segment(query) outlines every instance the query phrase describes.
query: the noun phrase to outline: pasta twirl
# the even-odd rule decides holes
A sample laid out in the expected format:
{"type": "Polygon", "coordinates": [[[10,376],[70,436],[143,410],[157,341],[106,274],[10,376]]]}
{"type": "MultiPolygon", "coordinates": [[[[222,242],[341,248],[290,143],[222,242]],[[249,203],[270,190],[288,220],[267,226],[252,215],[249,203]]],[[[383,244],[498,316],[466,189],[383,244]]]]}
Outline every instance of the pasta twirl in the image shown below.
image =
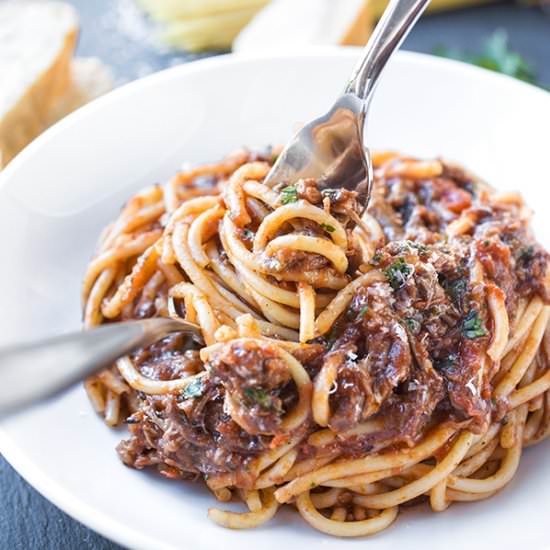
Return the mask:
{"type": "Polygon", "coordinates": [[[116,365],[85,383],[93,405],[109,425],[126,423],[131,435],[117,447],[124,464],[140,469],[151,466],[173,480],[202,477],[219,502],[238,498],[248,510],[240,514],[212,507],[207,514],[216,523],[233,529],[252,528],[272,519],[281,505],[293,506],[309,525],[327,534],[346,537],[371,535],[391,525],[403,504],[422,498],[440,513],[455,501],[473,501],[491,497],[513,479],[523,448],[550,436],[550,328],[549,257],[531,235],[527,210],[518,194],[498,194],[458,166],[439,160],[422,161],[382,151],[373,156],[375,178],[371,203],[361,219],[355,193],[341,189],[319,190],[313,179],[267,188],[262,182],[273,161],[273,154],[242,151],[219,162],[176,174],[166,186],[153,186],[130,200],[114,223],[106,229],[83,281],[84,319],[87,326],[155,316],[181,317],[200,325],[207,346],[199,350],[179,332],[119,360],[116,365]]]}

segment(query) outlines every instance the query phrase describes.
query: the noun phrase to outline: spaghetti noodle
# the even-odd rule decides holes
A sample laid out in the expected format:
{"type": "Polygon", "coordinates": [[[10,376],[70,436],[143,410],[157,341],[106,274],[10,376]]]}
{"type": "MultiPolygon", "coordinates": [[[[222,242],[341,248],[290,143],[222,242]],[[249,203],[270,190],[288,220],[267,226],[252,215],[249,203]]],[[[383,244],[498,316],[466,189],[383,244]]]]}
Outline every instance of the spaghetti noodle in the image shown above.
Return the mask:
{"type": "Polygon", "coordinates": [[[212,508],[208,517],[227,528],[251,528],[270,520],[282,504],[294,505],[307,523],[326,534],[349,537],[373,534],[391,525],[403,504],[426,500],[434,511],[444,511],[452,502],[485,499],[502,489],[514,476],[523,448],[550,436],[550,295],[548,255],[535,241],[529,229],[530,212],[517,194],[498,193],[457,166],[438,160],[422,161],[388,152],[374,154],[375,180],[371,204],[360,220],[354,192],[339,189],[320,191],[312,179],[271,189],[261,184],[273,161],[273,153],[238,152],[219,163],[179,173],[164,187],[156,185],[134,196],[104,233],[83,282],[85,326],[153,316],[182,317],[200,326],[207,346],[196,350],[181,332],[119,360],[116,366],[85,382],[92,403],[110,426],[126,422],[131,436],[117,447],[123,462],[136,468],[153,467],[169,479],[202,478],[220,502],[239,498],[249,510],[241,514],[212,508]]]}

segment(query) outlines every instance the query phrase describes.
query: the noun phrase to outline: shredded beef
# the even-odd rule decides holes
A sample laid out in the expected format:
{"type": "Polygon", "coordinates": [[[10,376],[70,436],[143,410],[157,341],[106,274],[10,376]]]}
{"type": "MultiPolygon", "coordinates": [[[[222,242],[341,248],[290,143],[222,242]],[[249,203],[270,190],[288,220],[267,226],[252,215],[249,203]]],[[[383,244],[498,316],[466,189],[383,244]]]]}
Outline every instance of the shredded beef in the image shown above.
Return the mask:
{"type": "Polygon", "coordinates": [[[283,412],[283,403],[280,396],[280,391],[290,380],[288,369],[285,363],[267,346],[260,346],[252,341],[238,341],[225,344],[220,351],[215,353],[208,366],[213,382],[221,384],[230,395],[237,410],[241,425],[246,426],[247,433],[256,434],[265,433],[274,434],[279,430],[283,412]]]}
{"type": "MultiPolygon", "coordinates": [[[[330,391],[328,427],[337,435],[324,449],[308,444],[305,437],[298,449],[300,459],[333,452],[343,456],[359,456],[391,446],[415,445],[434,424],[453,423],[478,433],[505,414],[505,403],[491,401],[491,378],[495,366],[483,360],[490,342],[491,322],[485,299],[486,285],[494,285],[504,293],[509,317],[513,318],[520,298],[537,295],[550,304],[549,254],[535,241],[517,203],[492,201],[489,188],[459,167],[442,161],[442,174],[429,180],[377,175],[368,212],[378,221],[388,243],[377,250],[368,267],[384,273],[385,281],[359,287],[329,332],[292,351],[314,382],[321,369],[334,369],[337,375],[330,391]],[[463,214],[474,221],[473,227],[459,236],[446,236],[445,229],[463,214]],[[380,428],[349,433],[371,420],[380,428]],[[477,264],[483,267],[484,279],[481,283],[474,277],[477,264]]],[[[124,463],[139,468],[155,465],[164,476],[179,477],[236,472],[246,486],[244,475],[248,461],[291,435],[281,429],[283,417],[297,405],[297,391],[285,364],[271,346],[240,339],[219,346],[205,366],[195,351],[187,351],[184,336],[176,334],[133,355],[134,363],[143,375],[155,380],[172,380],[203,372],[205,376],[192,392],[159,396],[138,395],[138,404],[128,421],[130,438],[118,446],[124,463]]],[[[280,284],[286,280],[304,280],[315,275],[318,286],[336,273],[323,255],[281,249],[272,256],[262,258],[267,272],[280,284]]],[[[352,244],[351,221],[359,211],[356,194],[345,190],[320,190],[314,180],[306,179],[296,183],[297,198],[327,209],[345,226],[352,244]]],[[[309,220],[296,220],[282,231],[330,239],[328,232],[309,220]]],[[[359,252],[350,243],[348,278],[357,278],[361,261],[359,252]]],[[[157,313],[152,300],[136,302],[137,316],[146,317],[157,313]]],[[[310,417],[300,429],[304,435],[319,429],[310,417]]],[[[254,233],[244,228],[240,237],[250,249],[254,233]]],[[[274,162],[270,150],[255,157],[274,162]]],[[[218,185],[218,177],[203,185],[218,185]]]]}
{"type": "Polygon", "coordinates": [[[156,343],[133,354],[132,358],[142,375],[155,380],[171,380],[194,374],[202,370],[202,363],[200,360],[198,350],[186,349],[189,345],[189,336],[183,333],[175,333],[156,343]]]}

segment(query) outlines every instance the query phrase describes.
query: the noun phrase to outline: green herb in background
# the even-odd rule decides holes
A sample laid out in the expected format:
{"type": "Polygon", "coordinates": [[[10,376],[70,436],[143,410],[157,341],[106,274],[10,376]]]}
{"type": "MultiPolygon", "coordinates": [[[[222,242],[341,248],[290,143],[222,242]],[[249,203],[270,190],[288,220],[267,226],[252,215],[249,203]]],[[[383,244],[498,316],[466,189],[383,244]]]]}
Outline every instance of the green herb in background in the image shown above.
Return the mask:
{"type": "Polygon", "coordinates": [[[533,84],[537,84],[534,68],[518,53],[511,50],[508,44],[508,33],[501,29],[496,31],[486,39],[479,53],[466,52],[458,49],[441,46],[434,49],[434,54],[440,56],[465,62],[513,77],[533,84]]]}

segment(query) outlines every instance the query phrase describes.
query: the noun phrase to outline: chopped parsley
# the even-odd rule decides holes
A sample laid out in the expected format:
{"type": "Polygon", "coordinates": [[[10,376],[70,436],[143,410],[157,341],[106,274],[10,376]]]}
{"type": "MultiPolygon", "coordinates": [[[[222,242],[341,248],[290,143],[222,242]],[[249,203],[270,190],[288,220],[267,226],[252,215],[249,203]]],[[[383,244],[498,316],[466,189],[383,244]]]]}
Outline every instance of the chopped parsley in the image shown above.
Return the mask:
{"type": "Polygon", "coordinates": [[[413,271],[413,267],[407,264],[403,258],[399,258],[389,266],[383,270],[384,273],[389,283],[395,291],[403,287],[413,271]]]}
{"type": "Polygon", "coordinates": [[[429,247],[421,243],[413,243],[413,248],[416,248],[420,254],[427,254],[429,251],[429,247]]]}
{"type": "Polygon", "coordinates": [[[330,233],[334,232],[335,230],[335,228],[329,224],[321,223],[320,226],[326,231],[330,233]]]}
{"type": "Polygon", "coordinates": [[[364,305],[358,312],[355,309],[351,308],[347,310],[346,315],[346,319],[353,322],[354,321],[358,321],[362,319],[362,318],[367,312],[369,308],[368,305],[364,305]]]}
{"type": "Polygon", "coordinates": [[[292,203],[298,201],[298,192],[296,186],[292,185],[286,187],[282,189],[281,194],[281,203],[284,205],[292,203]]]}
{"type": "Polygon", "coordinates": [[[278,159],[279,155],[274,153],[272,153],[270,159],[272,164],[276,164],[275,163],[278,159]]]}
{"type": "Polygon", "coordinates": [[[445,370],[449,369],[455,365],[459,358],[457,354],[451,352],[446,358],[433,361],[433,365],[436,370],[445,370]]]}
{"type": "Polygon", "coordinates": [[[466,338],[471,339],[475,339],[479,337],[483,337],[489,335],[482,321],[479,317],[478,311],[472,310],[467,315],[463,322],[463,333],[466,338]]]}
{"type": "Polygon", "coordinates": [[[275,405],[273,397],[266,391],[262,388],[259,387],[255,388],[245,388],[243,392],[246,399],[253,404],[257,404],[264,409],[274,409],[275,405]]]}
{"type": "Polygon", "coordinates": [[[197,398],[202,396],[204,392],[204,385],[202,379],[197,378],[185,387],[181,393],[181,398],[186,399],[197,398]]]}
{"type": "Polygon", "coordinates": [[[402,244],[401,248],[403,252],[406,252],[412,249],[418,250],[419,254],[427,254],[429,251],[429,247],[424,244],[415,242],[410,240],[406,240],[401,243],[402,244]]]}
{"type": "Polygon", "coordinates": [[[520,249],[519,255],[518,259],[524,263],[530,263],[533,259],[535,255],[535,251],[534,246],[530,246],[524,247],[520,249]]]}
{"type": "Polygon", "coordinates": [[[408,328],[411,333],[416,334],[420,332],[421,326],[420,322],[413,318],[407,318],[403,319],[403,324],[408,328]]]}
{"type": "Polygon", "coordinates": [[[456,305],[460,305],[463,300],[467,290],[467,281],[464,279],[458,279],[452,280],[444,279],[442,283],[441,283],[444,289],[447,294],[453,301],[456,305]]]}
{"type": "Polygon", "coordinates": [[[381,262],[382,258],[382,253],[380,252],[376,252],[372,258],[370,263],[374,265],[378,265],[381,262]]]}

